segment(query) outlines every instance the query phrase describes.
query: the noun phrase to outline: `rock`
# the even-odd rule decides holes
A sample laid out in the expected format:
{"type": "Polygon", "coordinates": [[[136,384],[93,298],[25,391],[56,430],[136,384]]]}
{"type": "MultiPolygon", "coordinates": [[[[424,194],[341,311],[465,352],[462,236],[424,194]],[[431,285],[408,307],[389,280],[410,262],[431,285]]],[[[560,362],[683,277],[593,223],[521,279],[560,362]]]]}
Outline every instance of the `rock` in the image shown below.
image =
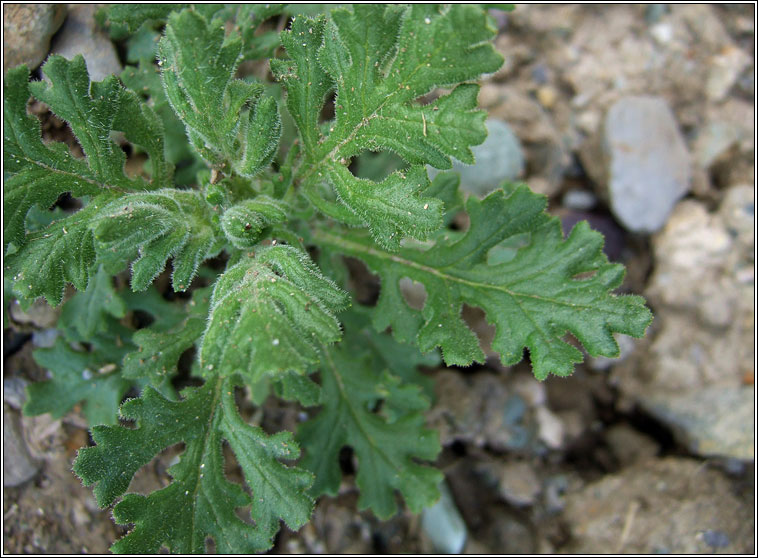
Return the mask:
{"type": "Polygon", "coordinates": [[[56,325],[60,311],[60,306],[56,308],[50,307],[44,299],[40,298],[34,301],[27,310],[23,310],[18,300],[14,300],[10,305],[10,315],[13,321],[17,323],[31,326],[37,328],[44,329],[51,328],[56,325]]]}
{"type": "Polygon", "coordinates": [[[572,189],[564,194],[561,204],[567,208],[580,211],[587,211],[593,209],[597,203],[597,198],[593,193],[587,190],[582,190],[572,189]]]}
{"type": "Polygon", "coordinates": [[[3,485],[7,487],[19,486],[34,477],[39,469],[39,465],[31,456],[21,430],[21,421],[17,413],[4,403],[3,424],[3,485]]]}
{"type": "Polygon", "coordinates": [[[620,423],[609,428],[605,433],[605,441],[612,453],[620,463],[622,467],[637,462],[641,462],[656,456],[659,450],[659,445],[652,439],[636,430],[624,423],[620,423]]]}
{"type": "Polygon", "coordinates": [[[705,91],[708,98],[713,101],[720,101],[724,99],[729,91],[735,83],[743,69],[752,62],[750,56],[741,49],[735,46],[729,46],[711,58],[705,91]]]}
{"type": "Polygon", "coordinates": [[[534,468],[530,463],[524,462],[511,462],[504,465],[500,474],[499,491],[500,495],[508,502],[516,507],[530,506],[534,504],[542,489],[540,480],[534,470],[534,468]]]}
{"type": "Polygon", "coordinates": [[[652,97],[625,97],[616,102],[609,110],[605,118],[600,147],[604,164],[604,181],[612,212],[626,229],[634,232],[651,233],[662,228],[675,204],[690,188],[691,175],[689,155],[672,113],[663,99],[652,97]]]}
{"type": "Polygon", "coordinates": [[[21,410],[26,400],[26,388],[29,382],[20,376],[12,376],[3,378],[3,400],[14,409],[21,410]]]}
{"type": "Polygon", "coordinates": [[[21,64],[25,64],[31,69],[36,69],[45,58],[48,52],[51,38],[61,25],[66,17],[67,6],[63,4],[9,4],[3,8],[3,40],[4,44],[3,55],[3,71],[21,64]]]}
{"type": "Polygon", "coordinates": [[[434,375],[436,402],[427,415],[430,426],[438,430],[441,444],[447,446],[457,441],[472,444],[479,447],[488,446],[496,451],[521,451],[538,455],[545,452],[546,444],[540,437],[541,432],[536,411],[545,404],[530,402],[531,396],[508,379],[489,373],[476,373],[463,377],[459,371],[443,370],[434,375]]]}
{"type": "Polygon", "coordinates": [[[94,14],[100,7],[96,4],[71,4],[69,10],[69,14],[63,26],[53,42],[51,52],[72,60],[77,54],[82,54],[85,60],[91,81],[100,81],[113,74],[119,75],[122,69],[116,50],[107,33],[99,28],[94,18],[94,14]]]}
{"type": "Polygon", "coordinates": [[[421,518],[422,531],[430,540],[435,551],[441,554],[460,554],[464,547],[468,536],[466,526],[444,481],[440,487],[441,496],[439,501],[431,507],[423,510],[421,518]]]}
{"type": "Polygon", "coordinates": [[[663,231],[653,238],[654,269],[646,294],[655,314],[655,336],[644,344],[650,343],[649,350],[641,365],[628,367],[623,363],[613,369],[613,381],[618,383],[622,394],[642,404],[644,408],[673,429],[676,435],[694,451],[703,455],[719,455],[730,458],[749,459],[752,454],[752,434],[754,419],[745,384],[752,385],[754,369],[755,314],[754,303],[754,191],[751,185],[729,187],[718,211],[711,213],[700,203],[688,199],[677,206],[663,231]]]}
{"type": "Polygon", "coordinates": [[[662,396],[654,394],[641,398],[643,408],[662,422],[672,427],[675,434],[688,448],[692,453],[703,456],[729,457],[749,461],[754,460],[754,386],[710,386],[694,392],[688,392],[678,396],[662,396]]]}
{"type": "MultiPolygon", "coordinates": [[[[459,173],[461,177],[461,188],[474,194],[482,197],[498,187],[504,181],[513,181],[520,177],[524,170],[524,157],[519,140],[509,126],[501,120],[491,118],[485,122],[489,133],[487,139],[480,145],[472,147],[475,159],[475,165],[465,165],[456,160],[453,165],[453,170],[459,173]]],[[[432,180],[438,171],[429,166],[429,176],[432,180]]]]}
{"type": "Polygon", "coordinates": [[[566,494],[567,505],[563,516],[569,523],[572,537],[569,545],[561,550],[572,554],[646,554],[660,552],[692,554],[713,552],[715,548],[723,552],[753,554],[754,509],[751,496],[745,492],[738,496],[732,482],[720,471],[709,468],[699,461],[677,458],[669,458],[637,464],[615,475],[608,475],[576,492],[566,494]]]}

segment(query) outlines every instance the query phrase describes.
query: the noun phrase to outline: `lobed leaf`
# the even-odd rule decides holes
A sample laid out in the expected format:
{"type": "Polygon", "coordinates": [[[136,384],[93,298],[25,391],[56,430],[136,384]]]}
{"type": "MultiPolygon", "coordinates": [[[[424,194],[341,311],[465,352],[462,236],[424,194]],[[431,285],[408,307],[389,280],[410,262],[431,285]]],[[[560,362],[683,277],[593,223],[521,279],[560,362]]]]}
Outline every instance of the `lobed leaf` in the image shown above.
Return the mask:
{"type": "Polygon", "coordinates": [[[440,235],[433,247],[424,250],[412,247],[402,248],[396,255],[375,247],[366,235],[354,234],[347,238],[336,231],[323,228],[315,233],[314,240],[342,253],[362,259],[382,279],[382,289],[374,313],[374,325],[380,331],[390,326],[399,340],[417,343],[422,352],[440,345],[446,363],[466,366],[474,361],[483,362],[485,356],[475,335],[460,317],[463,303],[482,308],[496,330],[492,346],[506,366],[522,360],[524,348],[528,348],[535,376],[544,380],[550,373],[563,376],[571,374],[574,364],[583,361],[582,353],[561,338],[570,331],[592,356],[618,356],[618,346],[613,336],[614,331],[641,338],[652,318],[641,297],[611,294],[620,285],[624,274],[623,266],[609,263],[602,251],[603,237],[582,221],[564,241],[559,221],[544,214],[545,200],[521,185],[507,196],[501,191],[495,191],[482,201],[471,196],[465,205],[472,225],[464,235],[451,241],[440,235]],[[429,293],[422,311],[414,310],[405,302],[398,283],[404,277],[421,282],[429,293]],[[528,245],[501,251],[499,261],[493,261],[493,248],[502,249],[527,235],[528,245]],[[582,274],[592,274],[587,278],[576,278],[582,274]]]}
{"type": "Polygon", "coordinates": [[[71,411],[74,406],[81,402],[83,413],[90,425],[117,424],[118,407],[124,394],[131,387],[131,383],[123,378],[117,367],[124,351],[111,344],[102,349],[90,352],[74,350],[63,338],[59,337],[52,348],[35,350],[33,356],[38,365],[51,371],[51,380],[29,384],[27,389],[28,399],[24,407],[24,413],[31,416],[50,413],[53,418],[59,418],[71,411]]]}
{"type": "Polygon", "coordinates": [[[156,192],[130,194],[113,201],[101,209],[93,226],[99,260],[111,274],[118,272],[131,260],[135,260],[132,265],[132,289],[137,291],[146,289],[163,269],[168,258],[173,258],[172,282],[175,292],[188,289],[201,261],[218,253],[220,232],[214,222],[214,211],[197,191],[184,191],[173,189],[164,189],[156,192]]]}
{"type": "Polygon", "coordinates": [[[367,322],[345,315],[346,323],[355,327],[346,328],[345,341],[333,347],[322,346],[320,370],[321,376],[321,409],[316,417],[300,425],[297,435],[306,453],[299,465],[315,473],[316,478],[312,490],[313,495],[329,494],[335,496],[338,491],[342,475],[339,464],[340,449],[348,445],[352,447],[358,460],[357,484],[360,489],[359,509],[371,508],[378,517],[385,519],[393,515],[397,510],[394,492],[399,490],[412,512],[419,513],[423,507],[431,505],[439,496],[438,487],[443,475],[433,468],[418,464],[416,460],[434,460],[441,449],[435,432],[424,428],[424,412],[430,404],[418,386],[404,383],[388,366],[394,364],[391,356],[376,350],[377,344],[374,339],[381,336],[366,329],[367,322]],[[382,413],[372,411],[382,402],[382,413]]]}
{"type": "Polygon", "coordinates": [[[346,294],[331,281],[324,277],[306,254],[293,247],[280,245],[261,249],[252,257],[246,257],[228,269],[217,281],[214,288],[207,327],[200,347],[200,363],[205,374],[227,376],[240,372],[251,385],[265,375],[290,371],[301,373],[318,361],[318,345],[332,343],[340,339],[341,331],[335,313],[345,307],[348,301],[346,294]]]}
{"type": "Polygon", "coordinates": [[[112,552],[155,554],[165,545],[172,552],[184,554],[205,552],[206,537],[211,537],[220,553],[253,553],[269,549],[281,518],[291,529],[298,529],[308,520],[314,503],[305,493],[312,480],[311,475],[300,469],[283,465],[280,461],[298,458],[299,448],[288,432],[268,436],[259,428],[246,424],[239,415],[233,398],[235,379],[211,379],[200,388],[187,390],[183,401],[171,402],[149,386],[140,398],[128,401],[121,408],[122,416],[136,422],[135,430],[119,426],[97,426],[91,432],[97,446],[80,450],[73,469],[86,485],[95,484],[94,492],[101,508],[111,504],[126,491],[135,473],[161,451],[182,441],[185,446],[180,461],[168,470],[173,479],[169,485],[148,495],[128,494],[114,508],[113,515],[117,523],[135,525],[128,534],[113,545],[112,552]],[[242,470],[250,494],[225,478],[222,444],[225,440],[229,444],[242,470]],[[243,521],[234,511],[250,505],[253,524],[243,521]]]}
{"type": "Polygon", "coordinates": [[[186,127],[191,144],[213,168],[232,170],[243,176],[252,177],[270,163],[276,152],[281,131],[281,122],[275,100],[261,97],[264,87],[257,83],[250,83],[234,78],[241,55],[242,43],[237,34],[225,39],[223,28],[216,19],[208,23],[204,17],[191,9],[173,13],[169,16],[165,34],[159,45],[159,63],[162,67],[162,78],[166,95],[171,105],[186,127]]]}
{"type": "Polygon", "coordinates": [[[367,224],[374,239],[386,249],[397,250],[401,236],[424,239],[442,224],[440,202],[421,195],[429,184],[422,164],[451,168],[451,157],[470,163],[474,162],[470,147],[485,141],[484,113],[476,110],[477,85],[463,84],[428,105],[417,104],[416,99],[440,86],[455,85],[499,68],[503,61],[489,43],[495,33],[483,11],[475,6],[455,5],[446,8],[429,5],[399,6],[357,5],[351,10],[332,10],[331,20],[303,18],[294,20],[291,30],[282,34],[282,41],[291,59],[271,64],[275,76],[287,86],[287,104],[299,129],[306,156],[299,174],[307,198],[323,213],[348,225],[367,224]],[[392,150],[413,166],[408,170],[408,180],[396,177],[379,183],[355,178],[344,166],[362,151],[392,150]],[[335,118],[323,136],[317,122],[326,94],[335,90],[335,118]],[[332,200],[321,189],[325,182],[333,188],[339,202],[332,200]]]}

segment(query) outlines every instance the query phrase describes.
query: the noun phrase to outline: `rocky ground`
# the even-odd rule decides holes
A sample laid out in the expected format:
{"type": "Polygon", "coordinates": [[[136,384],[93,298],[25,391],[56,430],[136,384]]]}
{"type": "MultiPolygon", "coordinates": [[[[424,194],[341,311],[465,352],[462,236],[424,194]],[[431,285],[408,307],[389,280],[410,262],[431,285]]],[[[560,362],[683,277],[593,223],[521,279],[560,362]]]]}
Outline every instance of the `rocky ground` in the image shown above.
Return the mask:
{"type": "MultiPolygon", "coordinates": [[[[502,369],[494,358],[485,366],[434,371],[437,399],[428,419],[440,432],[444,450],[437,464],[446,473],[445,495],[438,505],[417,517],[404,513],[385,523],[356,510],[357,494],[349,476],[337,498],[321,500],[310,524],[297,533],[281,532],[274,553],[476,552],[480,553],[754,553],[754,364],[755,360],[754,71],[754,5],[519,5],[514,13],[496,15],[501,30],[496,47],[507,58],[503,68],[483,82],[479,103],[489,111],[490,138],[479,149],[477,166],[461,169],[467,189],[481,196],[505,179],[522,179],[549,198],[551,211],[561,216],[567,228],[583,218],[606,234],[608,256],[629,266],[624,291],[645,294],[656,316],[645,340],[619,339],[624,351],[619,361],[591,359],[570,378],[536,382],[525,365],[502,369]]],[[[7,326],[4,335],[4,553],[102,553],[122,532],[69,471],[75,450],[88,442],[82,417],[76,412],[60,420],[19,415],[25,382],[45,377],[29,356],[35,347],[47,344],[56,313],[41,305],[24,314],[6,298],[7,326]]],[[[120,70],[118,51],[95,29],[89,5],[63,8],[26,7],[34,15],[16,13],[4,6],[5,68],[24,61],[35,68],[50,50],[68,55],[82,51],[100,77],[120,70]]],[[[163,456],[139,476],[139,486],[161,486],[170,456],[163,456]]],[[[264,406],[264,426],[296,420],[291,409],[271,402],[264,406]]],[[[486,336],[488,326],[474,310],[467,319],[486,336]]],[[[57,129],[54,121],[44,129],[52,138],[57,129]]]]}

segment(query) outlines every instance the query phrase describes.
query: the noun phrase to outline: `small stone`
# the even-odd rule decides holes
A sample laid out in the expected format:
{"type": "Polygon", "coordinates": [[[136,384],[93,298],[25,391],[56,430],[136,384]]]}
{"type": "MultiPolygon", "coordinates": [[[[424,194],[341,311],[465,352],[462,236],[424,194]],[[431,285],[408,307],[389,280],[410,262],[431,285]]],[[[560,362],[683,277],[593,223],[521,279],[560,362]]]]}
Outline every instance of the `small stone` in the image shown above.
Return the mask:
{"type": "Polygon", "coordinates": [[[66,16],[67,5],[63,4],[8,4],[3,7],[3,72],[20,64],[26,64],[30,70],[37,68],[47,55],[51,38],[62,24],[66,16]]]}
{"type": "Polygon", "coordinates": [[[545,407],[538,407],[535,412],[539,430],[539,439],[544,442],[546,446],[552,449],[559,449],[563,446],[565,430],[562,423],[559,418],[554,415],[550,410],[545,407]]]}
{"type": "Polygon", "coordinates": [[[34,327],[44,329],[51,328],[57,324],[60,307],[54,308],[49,306],[43,298],[39,298],[32,303],[29,308],[23,310],[17,300],[10,304],[10,314],[12,318],[16,323],[30,325],[34,327]]]}
{"type": "Polygon", "coordinates": [[[512,463],[506,463],[502,470],[499,486],[499,493],[506,501],[517,507],[528,506],[533,505],[541,491],[541,483],[533,468],[529,463],[523,462],[516,462],[512,463]]]}
{"type": "Polygon", "coordinates": [[[3,423],[3,485],[7,487],[19,486],[34,477],[37,473],[39,466],[31,456],[21,430],[21,422],[17,412],[13,410],[8,406],[4,404],[3,423]]]}
{"type": "Polygon", "coordinates": [[[638,461],[643,461],[649,458],[656,456],[659,450],[658,444],[652,439],[644,435],[626,424],[621,423],[609,428],[605,433],[605,440],[611,451],[618,460],[622,467],[638,461]]]}
{"type": "Polygon", "coordinates": [[[712,101],[719,101],[724,99],[731,88],[734,85],[743,69],[752,62],[750,56],[741,49],[735,46],[727,46],[718,54],[712,57],[709,66],[709,71],[705,89],[708,99],[712,101]]]}
{"type": "Polygon", "coordinates": [[[659,420],[673,429],[674,433],[693,453],[703,456],[715,456],[749,460],[754,460],[754,386],[710,386],[702,389],[678,395],[666,395],[656,394],[641,398],[642,407],[659,420]]]}
{"type": "Polygon", "coordinates": [[[587,190],[578,190],[574,189],[565,193],[562,199],[562,205],[567,208],[582,211],[592,210],[597,203],[597,198],[593,193],[587,190]]]}
{"type": "Polygon", "coordinates": [[[558,97],[558,94],[554,87],[548,86],[543,86],[537,89],[537,99],[545,108],[549,109],[553,107],[558,97]]]}
{"type": "Polygon", "coordinates": [[[713,548],[723,548],[728,547],[731,543],[730,539],[728,535],[722,531],[709,529],[702,533],[702,540],[709,546],[713,548]]]}
{"type": "Polygon", "coordinates": [[[602,149],[607,166],[605,171],[611,208],[618,220],[630,231],[644,233],[654,232],[662,228],[677,201],[689,191],[691,179],[690,161],[686,146],[669,107],[663,99],[654,97],[630,97],[621,98],[609,110],[605,118],[602,142],[602,149]]]}
{"type": "Polygon", "coordinates": [[[3,378],[3,401],[16,410],[21,410],[26,400],[26,388],[29,382],[23,378],[18,376],[16,376],[3,378]]]}
{"type": "Polygon", "coordinates": [[[431,507],[423,509],[421,520],[422,530],[425,536],[429,538],[435,550],[442,554],[459,554],[464,548],[467,537],[467,531],[466,526],[444,481],[440,486],[441,497],[437,503],[431,507]]]}
{"type": "Polygon", "coordinates": [[[91,81],[100,81],[113,74],[119,75],[122,69],[115,47],[106,32],[99,28],[94,18],[98,6],[93,4],[70,4],[68,17],[52,44],[51,52],[72,60],[78,53],[84,57],[91,81]]]}

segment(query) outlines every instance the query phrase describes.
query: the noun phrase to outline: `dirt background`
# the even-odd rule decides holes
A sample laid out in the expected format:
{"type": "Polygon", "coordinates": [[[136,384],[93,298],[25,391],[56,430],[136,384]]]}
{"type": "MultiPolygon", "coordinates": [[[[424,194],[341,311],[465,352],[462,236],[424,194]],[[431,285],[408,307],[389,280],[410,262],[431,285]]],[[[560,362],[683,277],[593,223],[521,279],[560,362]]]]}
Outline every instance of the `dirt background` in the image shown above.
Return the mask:
{"type": "MultiPolygon", "coordinates": [[[[345,479],[339,497],[319,501],[312,522],[295,534],[283,527],[272,553],[398,553],[415,552],[518,553],[755,553],[754,386],[754,180],[755,5],[646,5],[518,6],[512,14],[495,13],[500,30],[496,45],[507,61],[501,70],[483,80],[479,103],[510,130],[487,152],[496,168],[477,166],[476,175],[520,178],[549,197],[550,209],[568,226],[583,218],[606,234],[608,256],[629,266],[623,291],[645,294],[656,318],[644,341],[623,340],[620,361],[587,360],[571,378],[535,382],[526,364],[504,369],[492,358],[482,367],[428,371],[435,382],[437,399],[427,418],[440,432],[444,449],[436,465],[445,472],[445,499],[419,517],[404,512],[386,523],[357,510],[351,455],[344,455],[345,479]],[[628,170],[613,165],[613,120],[607,116],[616,103],[636,103],[640,95],[657,100],[656,111],[669,114],[675,131],[643,134],[643,144],[629,147],[663,153],[680,142],[685,156],[667,155],[660,172],[672,177],[669,187],[652,179],[638,194],[648,201],[637,214],[620,205],[625,193],[614,190],[628,170]],[[648,224],[650,207],[670,207],[656,225],[648,224]]],[[[30,356],[36,346],[44,345],[57,316],[43,304],[24,314],[5,297],[3,552],[8,553],[105,553],[112,541],[125,533],[69,471],[77,449],[89,442],[84,420],[76,411],[61,419],[20,416],[25,383],[46,377],[30,356]]],[[[36,68],[49,52],[85,52],[90,70],[97,64],[105,74],[119,71],[124,54],[95,29],[90,6],[35,7],[22,15],[4,4],[5,68],[24,61],[36,68]]],[[[263,426],[271,430],[295,426],[301,410],[269,399],[263,406],[263,426]]],[[[140,473],[131,490],[145,490],[167,484],[166,468],[173,456],[165,453],[140,473]]],[[[46,139],[67,137],[63,124],[42,114],[46,139]]],[[[466,318],[486,339],[491,334],[480,313],[471,310],[466,318]]]]}

